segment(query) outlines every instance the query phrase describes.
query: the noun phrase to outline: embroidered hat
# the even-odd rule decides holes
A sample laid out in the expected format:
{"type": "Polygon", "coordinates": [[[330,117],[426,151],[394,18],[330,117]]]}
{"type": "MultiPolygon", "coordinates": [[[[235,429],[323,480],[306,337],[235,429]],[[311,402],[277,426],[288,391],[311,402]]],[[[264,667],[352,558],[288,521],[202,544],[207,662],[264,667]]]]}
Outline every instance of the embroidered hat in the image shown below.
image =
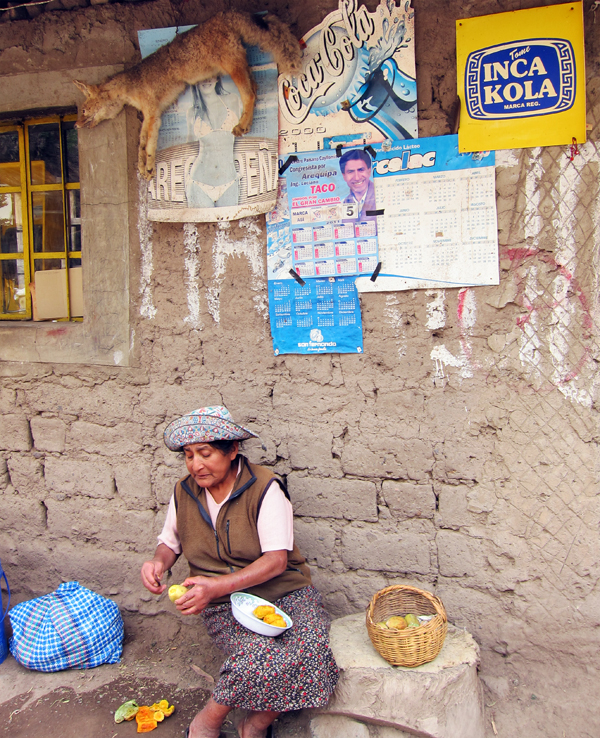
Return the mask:
{"type": "Polygon", "coordinates": [[[224,440],[244,440],[257,435],[244,427],[235,423],[229,411],[223,406],[210,406],[195,410],[171,422],[164,431],[164,442],[171,451],[179,451],[186,445],[196,443],[224,440]]]}

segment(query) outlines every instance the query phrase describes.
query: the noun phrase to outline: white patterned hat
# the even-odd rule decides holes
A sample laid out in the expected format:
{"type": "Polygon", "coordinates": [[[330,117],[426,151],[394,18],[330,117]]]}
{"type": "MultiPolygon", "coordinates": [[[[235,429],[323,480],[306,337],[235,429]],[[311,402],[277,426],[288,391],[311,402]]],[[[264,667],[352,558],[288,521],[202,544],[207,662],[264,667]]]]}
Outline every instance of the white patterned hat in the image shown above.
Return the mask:
{"type": "Polygon", "coordinates": [[[244,440],[258,435],[240,425],[235,423],[229,411],[223,406],[210,406],[195,410],[171,422],[164,431],[164,442],[171,451],[179,451],[187,444],[225,440],[244,440]]]}

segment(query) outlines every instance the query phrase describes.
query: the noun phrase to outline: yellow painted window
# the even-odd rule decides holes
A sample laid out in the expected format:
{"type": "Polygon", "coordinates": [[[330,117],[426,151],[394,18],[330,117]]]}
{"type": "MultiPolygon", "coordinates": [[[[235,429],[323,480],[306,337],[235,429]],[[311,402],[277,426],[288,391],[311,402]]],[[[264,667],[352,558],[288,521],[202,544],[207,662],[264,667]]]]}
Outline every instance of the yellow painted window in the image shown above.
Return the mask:
{"type": "Polygon", "coordinates": [[[79,166],[77,131],[74,127],[75,115],[66,115],[27,120],[18,124],[0,126],[0,320],[81,320],[83,316],[79,166]]]}

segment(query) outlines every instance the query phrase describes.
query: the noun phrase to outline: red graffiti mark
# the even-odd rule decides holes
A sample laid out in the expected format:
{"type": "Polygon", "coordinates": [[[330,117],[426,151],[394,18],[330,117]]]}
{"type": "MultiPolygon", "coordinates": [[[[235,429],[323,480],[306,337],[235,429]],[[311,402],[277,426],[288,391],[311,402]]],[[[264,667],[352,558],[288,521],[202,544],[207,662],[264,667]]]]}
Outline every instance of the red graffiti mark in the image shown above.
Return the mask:
{"type": "Polygon", "coordinates": [[[468,331],[464,324],[464,315],[467,296],[468,296],[469,288],[461,288],[458,293],[457,308],[457,317],[460,327],[461,336],[460,341],[461,348],[463,355],[470,365],[472,361],[472,349],[468,339],[468,331]]]}
{"type": "Polygon", "coordinates": [[[589,348],[585,347],[584,352],[582,356],[571,371],[566,374],[565,377],[560,380],[560,384],[565,384],[577,378],[590,357],[591,356],[589,348]]]}
{"type": "MultiPolygon", "coordinates": [[[[582,309],[582,326],[584,330],[583,338],[590,338],[593,326],[593,321],[587,296],[572,273],[565,265],[559,264],[551,253],[529,248],[508,248],[503,251],[502,258],[508,258],[515,269],[524,265],[528,259],[536,259],[548,265],[566,279],[569,285],[567,295],[576,297],[582,309]]],[[[528,313],[518,317],[516,323],[519,328],[524,329],[524,326],[530,322],[533,314],[544,311],[553,311],[562,304],[563,299],[556,299],[551,302],[540,305],[534,305],[523,293],[522,298],[522,306],[528,313]]],[[[589,347],[583,347],[583,354],[577,362],[574,368],[570,371],[560,380],[559,384],[565,384],[577,378],[585,365],[591,357],[591,353],[589,347]]],[[[523,279],[517,279],[519,286],[523,279]]]]}
{"type": "Polygon", "coordinates": [[[467,294],[467,288],[461,288],[458,295],[457,314],[458,320],[462,323],[466,298],[467,294]]]}
{"type": "Polygon", "coordinates": [[[63,335],[67,332],[67,328],[57,328],[47,332],[47,335],[51,337],[55,337],[63,335]]]}

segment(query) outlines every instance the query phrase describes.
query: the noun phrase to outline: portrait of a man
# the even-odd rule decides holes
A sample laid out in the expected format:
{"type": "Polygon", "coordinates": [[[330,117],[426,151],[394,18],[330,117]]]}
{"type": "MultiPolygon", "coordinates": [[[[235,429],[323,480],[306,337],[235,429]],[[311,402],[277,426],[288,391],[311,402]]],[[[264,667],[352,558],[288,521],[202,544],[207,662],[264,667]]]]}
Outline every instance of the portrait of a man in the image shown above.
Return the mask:
{"type": "Polygon", "coordinates": [[[372,161],[369,153],[361,149],[353,149],[341,155],[339,162],[341,173],[350,191],[343,201],[344,204],[356,204],[356,214],[352,219],[363,220],[376,220],[376,215],[366,215],[367,211],[376,211],[375,189],[372,177],[372,161]]]}

